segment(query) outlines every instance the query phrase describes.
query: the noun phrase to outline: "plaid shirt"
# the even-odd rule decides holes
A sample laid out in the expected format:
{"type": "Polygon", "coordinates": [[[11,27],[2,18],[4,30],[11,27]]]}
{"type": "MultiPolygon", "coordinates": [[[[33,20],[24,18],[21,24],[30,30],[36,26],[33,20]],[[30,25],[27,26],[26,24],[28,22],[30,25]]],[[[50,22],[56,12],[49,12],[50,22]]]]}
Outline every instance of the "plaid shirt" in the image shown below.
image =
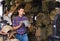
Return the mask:
{"type": "MultiPolygon", "coordinates": [[[[20,21],[29,20],[24,16],[22,17],[18,16],[14,18],[13,21],[13,26],[18,26],[20,23],[20,21]]],[[[27,32],[27,30],[24,24],[20,27],[20,28],[15,31],[19,34],[23,34],[27,32]]]]}

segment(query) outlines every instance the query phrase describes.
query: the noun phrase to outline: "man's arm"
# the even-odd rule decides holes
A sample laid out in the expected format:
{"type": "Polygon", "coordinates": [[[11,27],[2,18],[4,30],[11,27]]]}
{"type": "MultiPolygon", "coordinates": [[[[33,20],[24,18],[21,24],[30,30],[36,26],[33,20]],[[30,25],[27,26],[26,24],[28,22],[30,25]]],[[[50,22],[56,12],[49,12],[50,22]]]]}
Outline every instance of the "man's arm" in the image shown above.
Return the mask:
{"type": "Polygon", "coordinates": [[[11,30],[16,30],[20,28],[22,26],[22,22],[19,23],[21,24],[17,26],[13,26],[13,29],[11,30]]]}
{"type": "Polygon", "coordinates": [[[18,3],[15,8],[14,6],[14,9],[9,11],[9,12],[8,16],[11,17],[11,15],[15,12],[16,8],[20,5],[18,3]]]}

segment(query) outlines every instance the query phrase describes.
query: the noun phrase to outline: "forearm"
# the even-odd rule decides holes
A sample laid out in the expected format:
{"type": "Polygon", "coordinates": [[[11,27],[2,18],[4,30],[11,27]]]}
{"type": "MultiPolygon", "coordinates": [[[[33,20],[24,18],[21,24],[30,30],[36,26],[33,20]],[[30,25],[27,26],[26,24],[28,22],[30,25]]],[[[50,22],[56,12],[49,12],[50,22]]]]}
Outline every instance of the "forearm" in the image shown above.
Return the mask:
{"type": "Polygon", "coordinates": [[[12,30],[16,30],[20,27],[19,26],[15,26],[15,28],[14,26],[12,30]]]}
{"type": "Polygon", "coordinates": [[[23,25],[21,24],[17,26],[14,26],[12,30],[17,30],[18,29],[23,25]]]}
{"type": "Polygon", "coordinates": [[[18,3],[15,8],[12,10],[12,15],[14,13],[16,9],[19,5],[18,3]]]}

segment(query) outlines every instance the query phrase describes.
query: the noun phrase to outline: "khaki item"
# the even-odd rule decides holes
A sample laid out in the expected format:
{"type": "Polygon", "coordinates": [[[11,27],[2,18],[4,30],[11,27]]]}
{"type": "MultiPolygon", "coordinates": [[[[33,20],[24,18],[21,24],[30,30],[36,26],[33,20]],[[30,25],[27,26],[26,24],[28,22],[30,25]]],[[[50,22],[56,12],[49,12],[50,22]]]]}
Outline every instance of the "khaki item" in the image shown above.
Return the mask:
{"type": "Polygon", "coordinates": [[[5,26],[4,25],[1,31],[5,33],[9,32],[8,31],[12,30],[12,27],[8,25],[5,26]]]}

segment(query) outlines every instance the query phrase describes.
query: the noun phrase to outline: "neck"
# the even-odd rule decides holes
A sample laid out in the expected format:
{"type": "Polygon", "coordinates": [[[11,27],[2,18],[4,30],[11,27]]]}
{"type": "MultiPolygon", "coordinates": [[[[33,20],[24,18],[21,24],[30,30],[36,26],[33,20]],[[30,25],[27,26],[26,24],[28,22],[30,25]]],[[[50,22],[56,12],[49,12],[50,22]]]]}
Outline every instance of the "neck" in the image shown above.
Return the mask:
{"type": "Polygon", "coordinates": [[[22,17],[22,15],[18,15],[21,17],[22,17]]]}

